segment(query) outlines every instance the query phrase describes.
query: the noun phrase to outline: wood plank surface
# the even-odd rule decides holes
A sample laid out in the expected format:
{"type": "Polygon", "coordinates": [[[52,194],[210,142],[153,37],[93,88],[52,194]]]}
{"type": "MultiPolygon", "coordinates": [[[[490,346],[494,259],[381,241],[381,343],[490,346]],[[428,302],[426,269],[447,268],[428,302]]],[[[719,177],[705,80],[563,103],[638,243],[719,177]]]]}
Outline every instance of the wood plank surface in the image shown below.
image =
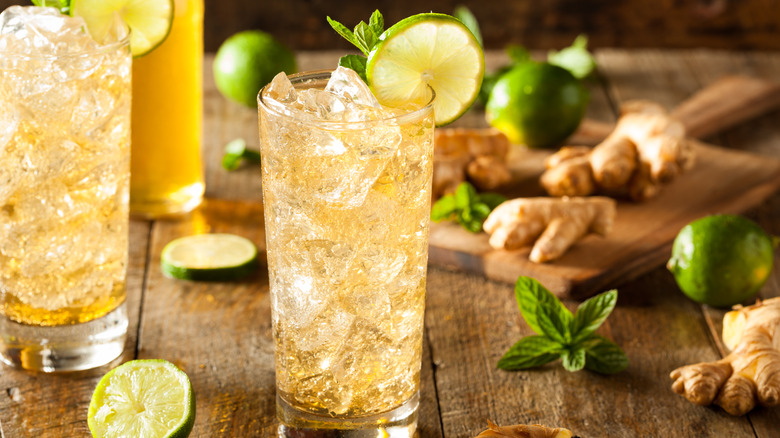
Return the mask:
{"type": "MultiPolygon", "coordinates": [[[[780,408],[758,408],[745,417],[731,417],[718,408],[696,406],[672,392],[668,372],[682,365],[721,357],[719,334],[723,310],[696,305],[681,294],[668,271],[660,267],[619,287],[619,304],[600,333],[616,341],[626,352],[631,362],[627,371],[607,378],[587,372],[568,373],[556,362],[533,371],[505,372],[495,368],[496,361],[521,336],[532,333],[518,313],[511,285],[470,274],[431,267],[429,271],[419,438],[471,438],[485,428],[487,419],[500,423],[537,422],[568,427],[583,438],[622,437],[742,437],[777,438],[780,408]]],[[[179,221],[132,222],[128,281],[129,336],[123,356],[110,365],[90,371],[57,375],[34,374],[3,367],[0,373],[0,437],[89,437],[85,411],[98,378],[117,363],[134,358],[165,358],[184,368],[195,386],[198,414],[192,437],[275,437],[274,375],[267,279],[262,268],[256,276],[239,283],[198,283],[166,279],[159,271],[159,253],[166,242],[181,235],[210,231],[225,231],[243,235],[263,246],[259,169],[248,165],[232,173],[218,168],[223,145],[234,137],[241,136],[256,142],[256,112],[222,100],[214,87],[209,56],[205,67],[206,131],[204,149],[208,195],[213,198],[198,211],[179,221]]],[[[741,53],[713,51],[604,50],[596,52],[602,81],[591,85],[594,97],[587,116],[614,122],[615,108],[626,99],[648,96],[671,106],[724,74],[741,73],[775,79],[780,68],[780,53],[741,53]]],[[[706,140],[727,149],[780,159],[780,115],[777,111],[706,140]]],[[[775,194],[747,213],[769,232],[780,235],[780,195],[775,194]]],[[[301,68],[312,69],[335,65],[337,52],[299,54],[301,68]]],[[[760,296],[780,296],[780,269],[776,269],[760,296]]],[[[506,59],[499,51],[486,56],[493,67],[506,59]]],[[[480,123],[480,112],[471,112],[460,123],[480,123]]],[[[564,304],[573,309],[579,303],[567,299],[564,304]]]]}

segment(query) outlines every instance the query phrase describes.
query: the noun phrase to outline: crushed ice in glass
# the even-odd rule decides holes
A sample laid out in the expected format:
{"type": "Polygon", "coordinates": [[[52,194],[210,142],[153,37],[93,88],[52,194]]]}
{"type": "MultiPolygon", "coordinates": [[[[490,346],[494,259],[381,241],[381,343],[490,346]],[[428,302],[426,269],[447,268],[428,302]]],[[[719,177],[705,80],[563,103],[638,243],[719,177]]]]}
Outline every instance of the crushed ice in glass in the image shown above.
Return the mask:
{"type": "MultiPolygon", "coordinates": [[[[52,310],[77,302],[89,304],[91,297],[104,296],[123,280],[127,243],[127,196],[129,185],[129,134],[131,58],[127,47],[99,45],[87,32],[83,19],[66,16],[53,8],[11,6],[0,14],[0,287],[30,306],[52,310]]],[[[126,38],[126,29],[117,23],[107,34],[106,44],[126,38]]]]}

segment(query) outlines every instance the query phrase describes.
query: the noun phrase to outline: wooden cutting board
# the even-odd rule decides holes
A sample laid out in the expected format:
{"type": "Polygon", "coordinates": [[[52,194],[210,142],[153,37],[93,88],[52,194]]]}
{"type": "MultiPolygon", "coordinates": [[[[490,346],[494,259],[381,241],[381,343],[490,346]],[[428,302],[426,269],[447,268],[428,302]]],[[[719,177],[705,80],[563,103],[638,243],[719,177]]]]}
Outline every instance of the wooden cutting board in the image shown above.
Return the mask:
{"type": "MultiPolygon", "coordinates": [[[[673,239],[686,224],[698,218],[714,213],[740,213],[759,204],[780,187],[780,161],[743,152],[731,150],[694,141],[697,157],[696,166],[665,187],[659,196],[644,203],[619,202],[614,228],[607,237],[588,236],[571,248],[563,257],[550,263],[538,264],[528,260],[529,248],[511,251],[492,249],[488,243],[488,234],[472,234],[452,223],[431,224],[429,259],[431,264],[482,274],[493,280],[512,283],[521,275],[535,278],[560,297],[582,299],[637,277],[665,263],[670,256],[673,239]]],[[[776,84],[744,77],[730,77],[718,82],[694,95],[672,111],[685,125],[688,132],[704,138],[780,105],[780,87],[776,84]]],[[[550,152],[526,150],[519,148],[510,153],[509,162],[515,180],[509,190],[512,196],[544,196],[537,182],[543,170],[543,161],[550,152]]],[[[609,125],[589,121],[578,134],[578,143],[595,144],[612,130],[609,125]]]]}

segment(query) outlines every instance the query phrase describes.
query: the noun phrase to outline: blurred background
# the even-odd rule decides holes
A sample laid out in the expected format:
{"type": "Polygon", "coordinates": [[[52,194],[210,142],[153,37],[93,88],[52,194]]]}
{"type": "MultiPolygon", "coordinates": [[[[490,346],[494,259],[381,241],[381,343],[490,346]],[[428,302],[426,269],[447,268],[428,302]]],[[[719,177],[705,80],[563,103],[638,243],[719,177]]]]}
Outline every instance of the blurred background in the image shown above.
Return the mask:
{"type": "MultiPolygon", "coordinates": [[[[205,49],[213,53],[225,39],[240,30],[257,29],[269,32],[294,50],[347,49],[352,47],[329,28],[325,19],[327,15],[351,26],[362,20],[367,20],[374,8],[381,10],[388,25],[414,13],[433,12],[451,13],[457,5],[463,4],[470,8],[481,25],[486,47],[498,49],[510,43],[520,44],[531,49],[561,48],[569,45],[579,33],[589,35],[589,47],[661,47],[665,48],[700,47],[755,50],[764,49],[780,49],[780,0],[477,0],[382,0],[373,2],[333,0],[206,0],[205,49]]],[[[14,4],[30,4],[28,0],[0,0],[0,10],[14,4]]]]}

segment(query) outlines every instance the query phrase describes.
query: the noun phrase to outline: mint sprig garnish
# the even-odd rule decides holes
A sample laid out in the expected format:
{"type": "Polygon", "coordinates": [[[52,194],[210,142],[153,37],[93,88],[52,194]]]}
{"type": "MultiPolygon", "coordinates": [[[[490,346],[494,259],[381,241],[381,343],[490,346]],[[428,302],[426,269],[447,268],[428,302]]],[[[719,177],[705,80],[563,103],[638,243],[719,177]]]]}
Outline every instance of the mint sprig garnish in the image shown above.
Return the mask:
{"type": "Polygon", "coordinates": [[[535,279],[520,276],[515,284],[515,294],[521,314],[529,326],[537,335],[528,336],[523,338],[510,348],[498,362],[497,367],[504,370],[520,370],[540,366],[560,358],[565,369],[569,371],[577,371],[584,368],[602,374],[612,374],[624,370],[628,365],[628,359],[620,347],[611,341],[595,333],[596,329],[605,321],[617,303],[617,291],[613,290],[597,295],[583,302],[573,314],[550,292],[535,279]]]}
{"type": "Polygon", "coordinates": [[[431,219],[436,222],[447,220],[455,220],[464,228],[473,233],[479,233],[482,229],[482,225],[492,210],[505,201],[506,197],[496,193],[478,193],[472,184],[463,181],[456,189],[454,194],[445,195],[433,204],[431,212],[431,219]]]}
{"type": "Polygon", "coordinates": [[[365,56],[356,55],[352,54],[341,57],[339,61],[339,65],[353,69],[366,81],[366,69],[367,57],[379,42],[381,34],[384,32],[384,20],[382,14],[376,9],[372,14],[368,23],[361,21],[351,30],[338,21],[331,19],[328,15],[327,21],[336,32],[359,49],[365,56]]]}
{"type": "Polygon", "coordinates": [[[44,7],[53,7],[59,10],[63,14],[68,15],[70,10],[70,0],[30,0],[35,6],[44,7]]]}

